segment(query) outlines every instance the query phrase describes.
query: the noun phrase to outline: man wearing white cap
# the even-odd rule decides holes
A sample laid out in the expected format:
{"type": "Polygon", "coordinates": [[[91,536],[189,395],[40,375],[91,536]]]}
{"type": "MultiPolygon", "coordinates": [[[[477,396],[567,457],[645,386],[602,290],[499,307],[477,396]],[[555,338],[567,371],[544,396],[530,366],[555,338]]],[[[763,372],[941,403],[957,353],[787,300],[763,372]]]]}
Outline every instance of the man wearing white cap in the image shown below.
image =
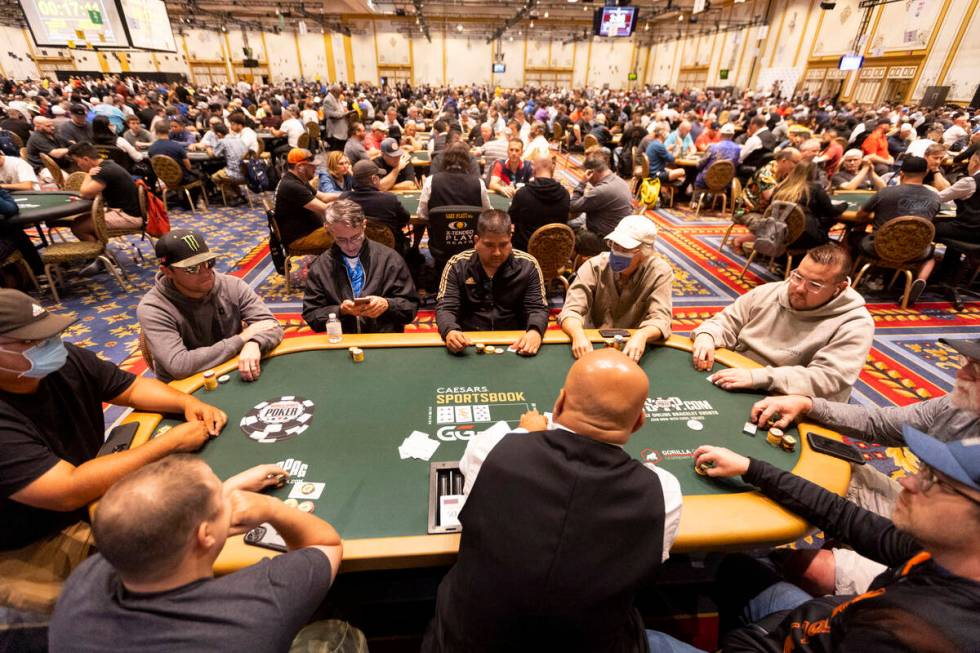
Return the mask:
{"type": "Polygon", "coordinates": [[[863,152],[855,147],[845,152],[840,170],[832,177],[833,188],[839,190],[878,190],[885,187],[885,183],[877,174],[872,163],[863,159],[863,152]]]}
{"type": "Polygon", "coordinates": [[[737,167],[741,150],[740,146],[733,141],[735,130],[734,124],[727,123],[719,129],[720,140],[708,147],[707,154],[701,161],[698,167],[699,171],[694,183],[695,189],[706,189],[705,175],[709,167],[717,161],[726,160],[730,161],[737,167]]]}
{"type": "Polygon", "coordinates": [[[576,277],[568,292],[558,320],[561,327],[571,338],[573,355],[578,358],[593,348],[585,333],[584,328],[612,328],[635,329],[623,352],[635,361],[640,361],[647,343],[668,337],[671,332],[672,289],[673,272],[669,264],[655,252],[656,226],[645,216],[631,215],[622,219],[606,239],[611,251],[591,257],[577,270],[576,277]]]}

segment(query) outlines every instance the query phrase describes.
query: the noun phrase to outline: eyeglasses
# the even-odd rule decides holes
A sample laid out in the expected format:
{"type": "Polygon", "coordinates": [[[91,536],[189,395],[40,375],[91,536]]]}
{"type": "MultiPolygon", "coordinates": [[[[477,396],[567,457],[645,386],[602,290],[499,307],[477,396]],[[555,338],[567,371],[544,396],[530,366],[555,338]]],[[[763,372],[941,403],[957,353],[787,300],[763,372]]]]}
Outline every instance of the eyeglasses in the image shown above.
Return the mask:
{"type": "Polygon", "coordinates": [[[189,275],[195,275],[199,274],[205,269],[209,270],[215,267],[216,259],[212,259],[201,263],[184,267],[176,268],[189,275]]]}
{"type": "Polygon", "coordinates": [[[794,270],[790,272],[789,279],[791,283],[798,285],[803,284],[807,292],[814,294],[818,293],[825,288],[828,287],[828,284],[807,279],[801,275],[798,271],[794,270]]]}
{"type": "Polygon", "coordinates": [[[933,469],[927,465],[921,465],[915,475],[918,485],[919,491],[924,495],[935,485],[941,488],[944,493],[958,495],[977,506],[980,506],[980,499],[975,498],[957,488],[947,481],[939,477],[933,469]]]}
{"type": "Polygon", "coordinates": [[[335,237],[335,241],[342,246],[351,246],[358,245],[364,241],[365,235],[363,231],[359,235],[348,238],[335,237]]]}

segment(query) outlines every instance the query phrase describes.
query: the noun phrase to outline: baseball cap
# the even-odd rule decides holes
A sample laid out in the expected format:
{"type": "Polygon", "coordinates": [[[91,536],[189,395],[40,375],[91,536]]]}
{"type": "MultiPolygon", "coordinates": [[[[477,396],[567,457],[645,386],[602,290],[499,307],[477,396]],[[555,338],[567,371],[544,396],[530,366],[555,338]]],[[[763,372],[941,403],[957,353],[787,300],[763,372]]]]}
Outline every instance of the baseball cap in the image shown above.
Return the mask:
{"type": "Polygon", "coordinates": [[[24,340],[44,340],[60,333],[76,321],[75,317],[51,314],[31,297],[20,291],[12,289],[0,289],[0,335],[9,338],[24,340]]]}
{"type": "Polygon", "coordinates": [[[393,138],[386,138],[381,142],[380,147],[383,154],[393,157],[401,157],[402,153],[397,140],[393,138]]]}
{"type": "Polygon", "coordinates": [[[387,132],[387,128],[383,122],[379,121],[375,121],[370,125],[371,130],[375,130],[380,131],[387,132]]]}
{"type": "Polygon", "coordinates": [[[607,235],[606,240],[611,241],[625,249],[632,250],[644,244],[651,245],[655,242],[657,231],[656,227],[652,220],[642,215],[631,215],[623,218],[612,232],[607,235]]]}
{"type": "Polygon", "coordinates": [[[972,436],[967,438],[945,442],[940,441],[906,424],[903,428],[903,434],[909,448],[919,459],[930,467],[959,482],[975,490],[980,490],[980,436],[972,436]]]}
{"type": "Polygon", "coordinates": [[[928,168],[928,164],[924,158],[915,156],[908,156],[902,161],[901,172],[913,174],[921,174],[926,172],[928,168]]]}
{"type": "Polygon", "coordinates": [[[939,342],[948,346],[960,354],[974,360],[980,361],[980,339],[975,340],[957,339],[948,339],[940,338],[939,342]]]}
{"type": "Polygon", "coordinates": [[[358,181],[368,181],[372,176],[381,174],[381,169],[372,161],[366,159],[357,162],[353,167],[352,172],[354,178],[358,181]]]}
{"type": "Polygon", "coordinates": [[[731,123],[727,123],[720,128],[720,134],[731,135],[735,134],[735,126],[731,123]]]}
{"type": "Polygon", "coordinates": [[[79,115],[83,116],[87,115],[87,111],[85,107],[81,104],[76,103],[70,105],[69,109],[69,113],[75,115],[79,115]]]}
{"type": "Polygon", "coordinates": [[[863,158],[864,154],[860,149],[853,148],[846,151],[842,159],[858,158],[859,159],[863,158]]]}
{"type": "Polygon", "coordinates": [[[217,258],[216,254],[210,251],[202,234],[198,231],[186,229],[176,229],[169,232],[158,240],[155,245],[155,253],[162,264],[178,268],[184,268],[217,258]]]}
{"type": "Polygon", "coordinates": [[[293,165],[313,160],[313,154],[308,150],[301,148],[293,148],[288,153],[287,158],[287,162],[289,165],[293,165]]]}

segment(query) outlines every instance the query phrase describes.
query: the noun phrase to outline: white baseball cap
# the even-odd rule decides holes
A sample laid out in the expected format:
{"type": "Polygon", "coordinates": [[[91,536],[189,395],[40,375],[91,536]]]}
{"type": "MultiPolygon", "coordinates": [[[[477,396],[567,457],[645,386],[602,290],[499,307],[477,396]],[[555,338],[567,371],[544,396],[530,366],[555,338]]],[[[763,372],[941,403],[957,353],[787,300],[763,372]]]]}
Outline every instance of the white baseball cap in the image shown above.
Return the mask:
{"type": "Polygon", "coordinates": [[[607,235],[606,240],[614,243],[627,250],[631,250],[644,245],[653,245],[656,239],[657,229],[653,221],[645,216],[641,215],[630,215],[623,218],[612,232],[607,235]]]}
{"type": "Polygon", "coordinates": [[[734,124],[730,123],[726,123],[726,124],[722,126],[720,130],[720,134],[729,135],[735,135],[735,128],[734,124]]]}

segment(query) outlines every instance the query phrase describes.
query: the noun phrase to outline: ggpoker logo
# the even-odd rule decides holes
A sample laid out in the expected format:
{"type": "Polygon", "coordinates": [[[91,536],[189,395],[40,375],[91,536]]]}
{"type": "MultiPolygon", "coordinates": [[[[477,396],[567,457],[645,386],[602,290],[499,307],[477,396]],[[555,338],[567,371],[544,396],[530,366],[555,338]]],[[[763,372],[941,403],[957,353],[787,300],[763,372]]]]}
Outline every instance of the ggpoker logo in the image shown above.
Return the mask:
{"type": "Polygon", "coordinates": [[[469,440],[476,435],[475,424],[467,424],[465,425],[450,425],[442,427],[436,431],[436,435],[437,439],[447,442],[459,440],[469,440]]]}

